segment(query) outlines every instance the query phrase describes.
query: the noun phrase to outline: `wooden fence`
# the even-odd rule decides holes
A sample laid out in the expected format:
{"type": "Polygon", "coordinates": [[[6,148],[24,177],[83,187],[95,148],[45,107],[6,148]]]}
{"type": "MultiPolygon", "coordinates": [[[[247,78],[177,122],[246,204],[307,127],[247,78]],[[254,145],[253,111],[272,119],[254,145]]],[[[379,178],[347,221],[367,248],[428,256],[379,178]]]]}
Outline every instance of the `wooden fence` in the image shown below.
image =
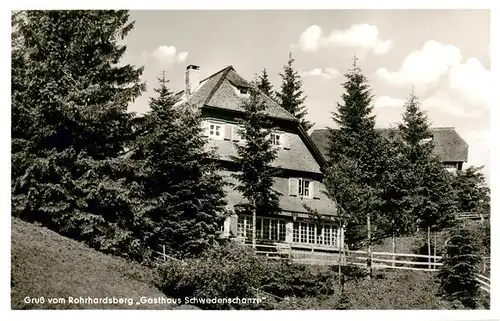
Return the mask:
{"type": "MultiPolygon", "coordinates": [[[[297,264],[320,265],[338,265],[340,256],[341,265],[351,265],[367,267],[368,259],[368,252],[361,250],[346,250],[341,253],[336,252],[314,251],[314,247],[310,250],[298,249],[292,248],[290,244],[260,244],[256,245],[255,254],[264,256],[269,259],[288,259],[297,264]]],[[[441,262],[442,256],[425,255],[405,253],[377,252],[371,252],[372,269],[391,269],[410,270],[436,272],[442,264],[441,262]]],[[[484,257],[482,274],[476,274],[476,280],[480,285],[480,289],[490,293],[490,277],[484,274],[489,274],[489,257],[484,257]]],[[[185,262],[165,254],[165,247],[163,247],[161,252],[154,252],[159,256],[155,257],[158,264],[173,260],[185,264],[185,262]]],[[[244,244],[248,247],[252,244],[244,244]]]]}
{"type": "MultiPolygon", "coordinates": [[[[443,264],[438,261],[441,260],[441,256],[440,256],[400,253],[380,252],[372,252],[371,257],[372,267],[375,269],[395,269],[412,270],[435,271],[443,264]]],[[[368,259],[368,252],[359,250],[357,251],[346,251],[346,260],[347,264],[362,266],[366,266],[368,259]]]]}
{"type": "MultiPolygon", "coordinates": [[[[263,255],[270,259],[275,259],[286,258],[297,264],[320,265],[337,265],[340,261],[342,265],[352,265],[366,267],[368,262],[368,255],[367,251],[359,250],[348,250],[342,251],[342,255],[337,252],[329,252],[310,250],[292,248],[289,244],[271,245],[262,245],[258,244],[255,252],[259,255],[263,255]]],[[[427,255],[404,253],[378,252],[371,252],[372,269],[392,269],[437,272],[442,264],[442,256],[427,255]]],[[[489,274],[489,257],[483,257],[482,274],[477,274],[476,279],[479,284],[481,289],[489,293],[490,285],[490,278],[485,274],[489,274]]]]}
{"type": "Polygon", "coordinates": [[[465,212],[462,212],[455,215],[456,219],[463,220],[477,220],[484,221],[485,219],[489,219],[489,214],[487,213],[466,212],[465,212]]]}

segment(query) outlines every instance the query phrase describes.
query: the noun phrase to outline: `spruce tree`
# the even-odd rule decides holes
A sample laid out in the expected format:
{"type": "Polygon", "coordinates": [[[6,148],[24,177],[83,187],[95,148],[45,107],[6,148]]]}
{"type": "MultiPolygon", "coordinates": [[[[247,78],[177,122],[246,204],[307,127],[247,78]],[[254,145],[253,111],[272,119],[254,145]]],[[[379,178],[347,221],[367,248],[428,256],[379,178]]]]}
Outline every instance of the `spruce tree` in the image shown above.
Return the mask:
{"type": "Polygon", "coordinates": [[[431,137],[427,116],[420,108],[419,100],[412,92],[404,104],[405,110],[403,120],[396,129],[391,129],[386,142],[387,162],[383,177],[384,193],[384,201],[383,210],[387,219],[383,226],[393,238],[393,250],[395,246],[395,237],[410,235],[416,230],[422,198],[421,196],[423,179],[421,161],[429,158],[433,151],[433,146],[426,140],[431,137]]]}
{"type": "Polygon", "coordinates": [[[257,88],[263,93],[269,97],[274,99],[274,94],[273,89],[268,77],[268,74],[265,68],[264,68],[262,72],[262,74],[257,77],[257,88]]]}
{"type": "Polygon", "coordinates": [[[246,115],[240,122],[241,127],[240,134],[243,144],[239,143],[235,143],[236,154],[230,158],[240,166],[240,171],[232,175],[239,183],[235,188],[238,191],[244,196],[248,203],[245,209],[252,213],[253,220],[252,227],[252,244],[255,249],[256,241],[256,215],[270,215],[279,213],[279,193],[273,189],[274,179],[279,173],[279,169],[272,166],[272,162],[277,158],[277,149],[273,146],[271,138],[272,124],[265,114],[266,104],[253,84],[250,90],[250,98],[242,105],[246,115]]]}
{"type": "MultiPolygon", "coordinates": [[[[452,176],[445,170],[436,153],[430,130],[430,124],[425,112],[421,110],[418,98],[412,92],[406,103],[402,122],[399,126],[399,133],[401,137],[400,151],[406,161],[411,183],[407,185],[408,195],[413,201],[413,215],[420,227],[432,231],[436,231],[451,225],[456,210],[455,195],[452,186],[452,176]]],[[[430,250],[430,235],[428,235],[428,246],[430,250]]]]}
{"type": "Polygon", "coordinates": [[[466,170],[457,172],[453,180],[453,186],[456,192],[456,196],[458,209],[458,212],[475,212],[483,214],[489,214],[490,208],[490,190],[486,183],[485,175],[482,172],[483,167],[470,166],[466,170]]]}
{"type": "MultiPolygon", "coordinates": [[[[348,164],[355,164],[355,171],[349,171],[353,176],[341,180],[351,180],[357,190],[356,195],[366,195],[354,201],[348,213],[354,223],[366,222],[365,238],[370,252],[373,239],[371,225],[382,220],[379,214],[381,190],[381,179],[384,167],[384,150],[383,141],[375,130],[375,118],[372,114],[373,107],[371,103],[372,95],[366,78],[358,66],[355,57],[353,67],[345,74],[346,80],[343,84],[345,92],[342,96],[343,103],[337,103],[338,111],[333,113],[333,120],[339,126],[338,130],[330,130],[328,153],[330,168],[334,171],[342,170],[348,164]]],[[[330,174],[327,180],[330,186],[339,185],[338,174],[330,174]]],[[[350,235],[346,234],[346,241],[352,243],[362,238],[358,232],[350,235]]],[[[339,197],[336,193],[332,191],[335,196],[339,197]]]]}
{"type": "Polygon", "coordinates": [[[282,77],[281,91],[276,93],[277,98],[280,105],[293,115],[299,119],[306,132],[315,125],[314,124],[306,120],[307,110],[306,106],[304,104],[306,97],[302,90],[302,83],[300,75],[293,67],[294,60],[290,52],[288,63],[283,67],[283,71],[280,75],[281,79],[282,77]]]}
{"type": "Polygon", "coordinates": [[[119,63],[127,48],[120,42],[133,29],[134,23],[129,21],[129,13],[125,10],[89,11],[73,10],[69,11],[21,11],[14,17],[12,88],[13,129],[12,134],[12,214],[27,220],[39,222],[60,233],[86,242],[97,249],[126,256],[134,256],[136,240],[128,228],[135,223],[131,209],[132,199],[124,179],[128,166],[118,157],[123,151],[125,144],[133,138],[130,126],[131,115],[127,111],[128,104],[145,90],[145,85],[139,80],[144,69],[119,63]]]}
{"type": "Polygon", "coordinates": [[[447,241],[441,267],[438,276],[440,279],[440,290],[443,295],[453,302],[457,301],[467,308],[477,308],[477,299],[479,295],[480,286],[476,280],[476,273],[478,273],[478,267],[481,262],[480,250],[476,238],[468,229],[461,227],[455,227],[451,232],[451,236],[447,241]]]}
{"type": "Polygon", "coordinates": [[[191,108],[180,110],[174,107],[176,100],[167,86],[168,82],[164,72],[159,81],[159,88],[155,89],[157,96],[150,99],[150,111],[144,117],[141,133],[137,139],[132,156],[138,163],[137,174],[141,187],[141,205],[136,212],[141,219],[141,238],[149,249],[158,250],[164,246],[169,255],[181,258],[200,254],[217,240],[217,232],[225,217],[225,195],[223,189],[223,181],[217,170],[214,155],[206,149],[207,139],[203,135],[201,124],[202,119],[198,110],[191,108]]]}

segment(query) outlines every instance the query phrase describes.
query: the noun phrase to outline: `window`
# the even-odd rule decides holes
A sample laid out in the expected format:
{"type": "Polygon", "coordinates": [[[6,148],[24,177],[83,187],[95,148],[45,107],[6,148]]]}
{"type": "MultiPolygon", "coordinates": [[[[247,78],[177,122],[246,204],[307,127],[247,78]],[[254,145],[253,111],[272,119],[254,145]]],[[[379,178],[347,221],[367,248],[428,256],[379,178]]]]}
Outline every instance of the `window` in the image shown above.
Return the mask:
{"type": "Polygon", "coordinates": [[[298,194],[306,197],[310,197],[311,195],[310,186],[311,188],[311,181],[303,179],[299,179],[298,182],[298,194]]]}
{"type": "Polygon", "coordinates": [[[308,222],[295,222],[293,225],[293,242],[295,243],[314,244],[330,246],[337,246],[338,242],[337,238],[339,234],[338,233],[338,229],[336,229],[330,224],[319,224],[308,222]]]}
{"type": "Polygon", "coordinates": [[[222,125],[218,124],[210,124],[209,127],[209,136],[216,137],[221,137],[222,133],[222,125]]]}
{"type": "Polygon", "coordinates": [[[282,141],[281,134],[273,133],[271,135],[271,140],[272,144],[276,146],[280,146],[282,145],[282,141]]]}
{"type": "Polygon", "coordinates": [[[248,94],[248,88],[244,87],[240,87],[238,88],[241,94],[248,94]]]}
{"type": "MultiPolygon", "coordinates": [[[[271,218],[262,218],[260,217],[256,219],[256,235],[257,239],[271,240],[276,241],[285,241],[286,233],[286,225],[284,220],[271,218]]],[[[245,215],[239,215],[238,220],[238,236],[242,236],[250,240],[251,240],[252,236],[252,217],[245,215]]]]}

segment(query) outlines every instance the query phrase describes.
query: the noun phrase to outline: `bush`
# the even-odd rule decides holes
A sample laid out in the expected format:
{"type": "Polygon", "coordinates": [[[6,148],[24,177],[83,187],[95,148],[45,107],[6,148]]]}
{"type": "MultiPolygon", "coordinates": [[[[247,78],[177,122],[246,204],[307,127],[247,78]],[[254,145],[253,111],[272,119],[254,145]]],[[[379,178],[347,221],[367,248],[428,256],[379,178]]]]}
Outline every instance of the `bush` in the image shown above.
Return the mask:
{"type": "MultiPolygon", "coordinates": [[[[324,304],[323,299],[321,304],[311,299],[333,296],[338,285],[337,267],[295,265],[286,260],[272,261],[257,256],[248,248],[237,244],[232,243],[215,247],[198,258],[186,260],[182,263],[171,261],[159,268],[161,279],[161,289],[166,295],[181,299],[185,303],[197,305],[202,308],[211,309],[279,309],[296,303],[300,306],[307,306],[324,304]],[[266,296],[266,300],[260,304],[206,304],[189,302],[185,302],[185,297],[190,298],[249,298],[266,296]],[[273,296],[287,299],[277,301],[273,296]],[[297,303],[300,298],[305,300],[297,303]],[[271,294],[267,295],[261,291],[271,294]]],[[[344,280],[357,280],[365,276],[364,271],[356,267],[342,266],[344,280]]]]}
{"type": "Polygon", "coordinates": [[[442,262],[443,264],[439,272],[439,276],[441,283],[441,293],[449,300],[453,302],[458,301],[466,308],[477,308],[478,304],[478,299],[480,295],[478,282],[475,280],[479,265],[481,261],[480,247],[475,237],[468,228],[460,227],[456,227],[451,232],[451,236],[446,247],[442,262]]]}
{"type": "Polygon", "coordinates": [[[287,261],[269,262],[266,267],[266,272],[260,283],[262,290],[273,294],[280,297],[304,297],[322,295],[329,295],[333,294],[337,283],[337,278],[336,271],[330,267],[323,267],[291,264],[287,261]]]}
{"type": "MultiPolygon", "coordinates": [[[[237,244],[228,244],[224,246],[217,246],[209,250],[198,258],[188,259],[182,262],[170,261],[159,268],[161,280],[161,289],[166,295],[178,298],[184,301],[188,298],[253,298],[257,296],[253,289],[259,287],[259,282],[262,278],[265,271],[263,268],[264,260],[254,255],[250,249],[237,244]]],[[[208,309],[255,308],[252,304],[234,306],[234,304],[222,303],[183,302],[193,304],[208,309]]]]}
{"type": "Polygon", "coordinates": [[[356,283],[350,282],[345,285],[345,295],[349,300],[349,309],[403,309],[450,309],[451,305],[446,301],[440,299],[437,292],[438,287],[433,278],[431,273],[412,271],[390,271],[377,273],[375,278],[368,280],[368,278],[356,283]]]}

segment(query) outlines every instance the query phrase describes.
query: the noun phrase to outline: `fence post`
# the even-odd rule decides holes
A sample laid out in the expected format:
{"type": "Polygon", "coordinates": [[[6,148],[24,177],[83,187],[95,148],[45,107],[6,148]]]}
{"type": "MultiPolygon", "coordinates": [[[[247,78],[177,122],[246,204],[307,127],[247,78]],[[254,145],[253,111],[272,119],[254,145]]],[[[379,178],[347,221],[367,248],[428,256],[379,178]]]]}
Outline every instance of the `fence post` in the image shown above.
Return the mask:
{"type": "Polygon", "coordinates": [[[432,266],[431,263],[431,245],[430,230],[430,226],[428,226],[427,231],[427,236],[428,254],[428,267],[430,270],[432,266]]]}
{"type": "Polygon", "coordinates": [[[437,265],[436,267],[437,259],[436,257],[437,253],[437,234],[435,231],[434,236],[434,258],[433,260],[434,264],[433,269],[436,269],[437,265]]]}
{"type": "Polygon", "coordinates": [[[162,249],[163,257],[164,262],[166,262],[166,256],[165,245],[162,245],[162,249]]]}

